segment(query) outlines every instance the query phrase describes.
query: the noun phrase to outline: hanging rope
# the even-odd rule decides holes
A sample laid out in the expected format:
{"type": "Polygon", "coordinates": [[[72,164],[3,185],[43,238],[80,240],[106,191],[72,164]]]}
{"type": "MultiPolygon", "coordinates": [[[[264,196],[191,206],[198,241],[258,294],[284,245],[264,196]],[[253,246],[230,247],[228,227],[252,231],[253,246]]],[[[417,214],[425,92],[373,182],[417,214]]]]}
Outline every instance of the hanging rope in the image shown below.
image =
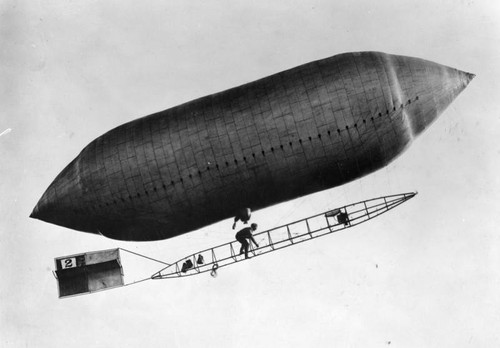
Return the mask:
{"type": "Polygon", "coordinates": [[[283,216],[276,221],[276,225],[282,225],[284,220],[289,220],[292,215],[296,213],[296,211],[298,211],[301,206],[308,202],[309,198],[306,196],[307,197],[302,197],[296,200],[283,216]]]}
{"type": "Polygon", "coordinates": [[[215,263],[212,268],[210,275],[214,278],[218,277],[217,276],[217,271],[218,267],[219,267],[217,263],[215,263]]]}

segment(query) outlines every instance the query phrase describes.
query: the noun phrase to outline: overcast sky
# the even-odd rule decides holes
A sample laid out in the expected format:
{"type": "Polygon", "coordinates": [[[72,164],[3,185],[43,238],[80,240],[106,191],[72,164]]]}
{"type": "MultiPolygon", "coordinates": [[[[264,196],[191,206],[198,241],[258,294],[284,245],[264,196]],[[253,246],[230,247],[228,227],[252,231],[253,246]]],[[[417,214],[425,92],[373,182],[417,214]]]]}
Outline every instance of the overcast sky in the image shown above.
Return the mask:
{"type": "MultiPolygon", "coordinates": [[[[499,119],[500,5],[495,1],[163,1],[0,1],[0,255],[0,347],[98,347],[102,346],[141,347],[306,347],[492,347],[500,342],[500,263],[499,210],[500,168],[499,119]],[[56,281],[52,274],[54,257],[120,246],[170,263],[190,253],[231,240],[231,220],[170,240],[148,243],[125,243],[75,231],[27,218],[36,203],[56,175],[93,139],[124,122],[308,62],[345,52],[369,50],[420,57],[478,75],[433,125],[393,164],[356,182],[257,212],[252,217],[264,229],[359,200],[390,194],[418,190],[418,197],[385,215],[361,226],[222,269],[215,280],[206,275],[176,280],[150,281],[122,288],[59,301],[56,281]]],[[[162,266],[135,257],[124,257],[126,281],[149,276],[162,266]]]]}

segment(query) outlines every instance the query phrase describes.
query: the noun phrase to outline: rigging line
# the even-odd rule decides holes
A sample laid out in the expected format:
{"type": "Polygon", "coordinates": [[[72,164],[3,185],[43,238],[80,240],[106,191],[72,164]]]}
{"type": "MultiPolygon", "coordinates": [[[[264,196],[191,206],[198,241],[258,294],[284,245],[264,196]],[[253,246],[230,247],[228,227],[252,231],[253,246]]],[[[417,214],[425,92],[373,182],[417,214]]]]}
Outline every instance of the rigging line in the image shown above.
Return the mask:
{"type": "Polygon", "coordinates": [[[141,257],[157,262],[165,265],[170,266],[171,264],[155,259],[138,253],[134,252],[131,251],[126,249],[120,248],[119,249],[141,257]]]}
{"type": "Polygon", "coordinates": [[[307,196],[299,198],[295,203],[293,203],[292,207],[287,210],[287,212],[278,219],[276,224],[279,226],[283,225],[282,222],[283,220],[287,219],[291,216],[303,205],[309,201],[307,196]]]}
{"type": "Polygon", "coordinates": [[[129,283],[123,285],[123,287],[132,285],[146,281],[152,279],[151,277],[149,277],[136,281],[129,283]]]}

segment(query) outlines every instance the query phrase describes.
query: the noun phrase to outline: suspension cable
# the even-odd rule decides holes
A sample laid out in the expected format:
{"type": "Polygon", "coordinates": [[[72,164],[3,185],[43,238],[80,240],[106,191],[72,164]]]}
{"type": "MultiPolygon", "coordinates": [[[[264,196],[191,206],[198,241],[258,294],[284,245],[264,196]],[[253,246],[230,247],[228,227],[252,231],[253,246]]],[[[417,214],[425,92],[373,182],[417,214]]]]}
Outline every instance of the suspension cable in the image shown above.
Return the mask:
{"type": "Polygon", "coordinates": [[[121,248],[119,248],[119,249],[132,254],[148,259],[165,265],[170,266],[171,264],[146,256],[135,252],[133,252],[129,250],[121,248]]]}
{"type": "MultiPolygon", "coordinates": [[[[171,264],[164,262],[160,260],[149,257],[142,254],[138,253],[122,248],[117,248],[125,252],[127,252],[134,255],[157,262],[164,265],[170,266],[171,264]]],[[[124,286],[128,286],[136,284],[152,279],[152,277],[151,276],[146,278],[135,281],[125,284],[122,285],[124,286]]]]}
{"type": "Polygon", "coordinates": [[[132,285],[143,282],[149,280],[153,279],[150,277],[148,277],[140,280],[135,281],[125,284],[123,284],[123,287],[132,285]]]}

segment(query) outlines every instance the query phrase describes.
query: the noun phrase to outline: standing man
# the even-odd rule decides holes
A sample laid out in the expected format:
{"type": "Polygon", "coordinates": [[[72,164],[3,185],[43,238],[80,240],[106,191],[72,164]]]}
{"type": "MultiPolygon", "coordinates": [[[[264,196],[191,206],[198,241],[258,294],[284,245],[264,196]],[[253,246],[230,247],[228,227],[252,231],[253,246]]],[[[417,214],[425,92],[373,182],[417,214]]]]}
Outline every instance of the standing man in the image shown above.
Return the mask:
{"type": "Polygon", "coordinates": [[[252,223],[250,227],[247,227],[239,231],[235,236],[236,240],[241,243],[240,254],[240,255],[244,253],[245,253],[245,257],[247,260],[248,256],[249,243],[246,239],[250,239],[255,245],[258,249],[259,246],[253,237],[252,232],[256,230],[257,228],[258,227],[256,223],[252,223]]]}

